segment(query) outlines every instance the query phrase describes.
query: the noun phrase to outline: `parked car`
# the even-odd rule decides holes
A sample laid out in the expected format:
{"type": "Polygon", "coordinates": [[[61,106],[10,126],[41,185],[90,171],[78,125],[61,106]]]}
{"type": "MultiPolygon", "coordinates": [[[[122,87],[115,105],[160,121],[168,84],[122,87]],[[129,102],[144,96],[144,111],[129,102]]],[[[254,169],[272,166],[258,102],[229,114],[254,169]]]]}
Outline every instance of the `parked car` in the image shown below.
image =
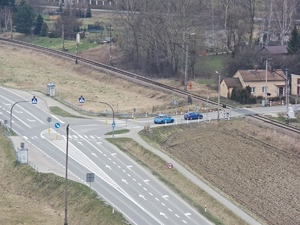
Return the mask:
{"type": "Polygon", "coordinates": [[[203,115],[197,112],[189,112],[184,114],[184,119],[186,120],[201,119],[203,118],[203,115]]]}
{"type": "Polygon", "coordinates": [[[172,123],[174,122],[174,118],[165,114],[161,114],[157,115],[154,119],[154,123],[157,124],[172,123]]]}

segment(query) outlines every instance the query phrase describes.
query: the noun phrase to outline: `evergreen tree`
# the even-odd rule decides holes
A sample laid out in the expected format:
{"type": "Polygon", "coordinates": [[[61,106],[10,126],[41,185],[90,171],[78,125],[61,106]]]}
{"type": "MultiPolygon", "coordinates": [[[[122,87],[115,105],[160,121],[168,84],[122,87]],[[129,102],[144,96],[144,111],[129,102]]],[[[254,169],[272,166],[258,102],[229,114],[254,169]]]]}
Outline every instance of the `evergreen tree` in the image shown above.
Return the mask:
{"type": "Polygon", "coordinates": [[[86,18],[91,18],[92,17],[92,13],[90,8],[89,5],[86,11],[86,18]]]}
{"type": "Polygon", "coordinates": [[[43,22],[43,18],[42,15],[39,14],[36,20],[34,30],[34,34],[36,35],[40,35],[44,20],[43,22]]]}
{"type": "Polygon", "coordinates": [[[27,35],[31,33],[31,28],[33,27],[34,23],[35,15],[33,7],[31,5],[27,4],[25,0],[22,0],[20,4],[17,8],[16,12],[14,12],[13,16],[13,20],[14,24],[16,27],[16,31],[27,35]]]}
{"type": "Polygon", "coordinates": [[[44,37],[47,36],[48,30],[49,29],[47,23],[45,22],[43,22],[43,24],[41,28],[40,36],[44,37]]]}
{"type": "Polygon", "coordinates": [[[294,28],[291,33],[291,36],[288,42],[288,50],[289,54],[295,54],[299,49],[299,34],[297,29],[295,25],[294,28]]]}

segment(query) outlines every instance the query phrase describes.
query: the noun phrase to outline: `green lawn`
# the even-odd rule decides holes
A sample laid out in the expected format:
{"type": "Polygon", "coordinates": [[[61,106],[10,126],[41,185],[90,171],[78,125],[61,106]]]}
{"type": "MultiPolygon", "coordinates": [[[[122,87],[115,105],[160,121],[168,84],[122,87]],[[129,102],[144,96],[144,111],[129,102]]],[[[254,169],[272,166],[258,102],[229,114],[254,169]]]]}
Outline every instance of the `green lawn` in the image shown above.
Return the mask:
{"type": "Polygon", "coordinates": [[[228,55],[210,55],[208,56],[202,56],[197,58],[195,69],[198,73],[198,71],[203,71],[204,73],[211,74],[215,74],[215,71],[219,71],[219,72],[223,70],[223,65],[225,60],[228,55]]]}
{"type": "MultiPolygon", "coordinates": [[[[57,50],[61,50],[62,48],[62,38],[57,38],[39,37],[35,37],[32,41],[33,44],[57,50]]],[[[85,39],[84,38],[80,44],[79,44],[78,48],[78,52],[85,51],[85,50],[97,47],[99,45],[96,43],[91,43],[89,42],[85,39]]],[[[75,53],[76,51],[76,41],[74,38],[74,41],[69,40],[65,40],[64,43],[65,48],[67,48],[70,53],[75,53]]]]}

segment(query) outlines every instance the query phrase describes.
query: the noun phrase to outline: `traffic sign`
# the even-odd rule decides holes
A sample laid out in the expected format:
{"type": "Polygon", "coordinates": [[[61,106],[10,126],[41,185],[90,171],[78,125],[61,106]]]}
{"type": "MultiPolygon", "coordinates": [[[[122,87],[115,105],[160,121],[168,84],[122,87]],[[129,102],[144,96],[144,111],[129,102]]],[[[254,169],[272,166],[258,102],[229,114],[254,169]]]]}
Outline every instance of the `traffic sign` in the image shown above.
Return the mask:
{"type": "Polygon", "coordinates": [[[170,170],[171,169],[173,168],[173,164],[172,163],[168,163],[167,166],[170,170]]]}
{"type": "Polygon", "coordinates": [[[85,102],[85,98],[81,95],[79,98],[79,103],[84,103],[85,102]]]}
{"type": "Polygon", "coordinates": [[[56,122],[58,123],[55,123],[55,128],[59,128],[60,127],[60,123],[56,122]]]}
{"type": "Polygon", "coordinates": [[[48,121],[49,123],[52,121],[52,117],[48,117],[47,119],[47,123],[48,121]]]}
{"type": "Polygon", "coordinates": [[[116,123],[114,121],[112,124],[113,129],[116,125],[116,123]]]}
{"type": "Polygon", "coordinates": [[[37,104],[37,99],[34,95],[31,101],[32,104],[37,104]]]}

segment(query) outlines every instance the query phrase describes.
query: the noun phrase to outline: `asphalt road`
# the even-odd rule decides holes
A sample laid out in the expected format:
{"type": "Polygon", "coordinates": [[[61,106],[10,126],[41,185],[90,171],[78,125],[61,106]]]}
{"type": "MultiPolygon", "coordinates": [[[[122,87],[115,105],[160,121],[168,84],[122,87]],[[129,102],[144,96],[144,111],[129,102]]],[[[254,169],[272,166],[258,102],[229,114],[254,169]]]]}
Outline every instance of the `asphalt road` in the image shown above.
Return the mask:
{"type": "MultiPolygon", "coordinates": [[[[0,117],[2,121],[7,121],[7,126],[11,125],[13,130],[19,134],[22,142],[25,142],[29,152],[35,149],[41,156],[41,161],[48,161],[51,171],[56,173],[61,176],[64,176],[66,153],[66,125],[70,124],[69,140],[68,144],[69,174],[70,178],[89,185],[103,198],[121,212],[128,220],[134,224],[205,224],[212,224],[180,198],[148,171],[134,161],[114,146],[107,142],[103,138],[103,134],[112,130],[111,126],[106,124],[106,119],[97,119],[63,118],[49,114],[47,108],[52,102],[44,101],[37,95],[38,103],[34,104],[31,103],[34,93],[32,94],[5,88],[0,88],[0,117]],[[95,173],[95,180],[93,183],[85,183],[86,173],[95,173]],[[57,128],[54,125],[59,123],[61,127],[57,128]],[[51,122],[48,120],[51,116],[51,122]]],[[[139,128],[138,124],[131,121],[126,122],[116,120],[117,126],[131,128],[139,128]]],[[[109,125],[113,121],[109,121],[109,125]]]]}

